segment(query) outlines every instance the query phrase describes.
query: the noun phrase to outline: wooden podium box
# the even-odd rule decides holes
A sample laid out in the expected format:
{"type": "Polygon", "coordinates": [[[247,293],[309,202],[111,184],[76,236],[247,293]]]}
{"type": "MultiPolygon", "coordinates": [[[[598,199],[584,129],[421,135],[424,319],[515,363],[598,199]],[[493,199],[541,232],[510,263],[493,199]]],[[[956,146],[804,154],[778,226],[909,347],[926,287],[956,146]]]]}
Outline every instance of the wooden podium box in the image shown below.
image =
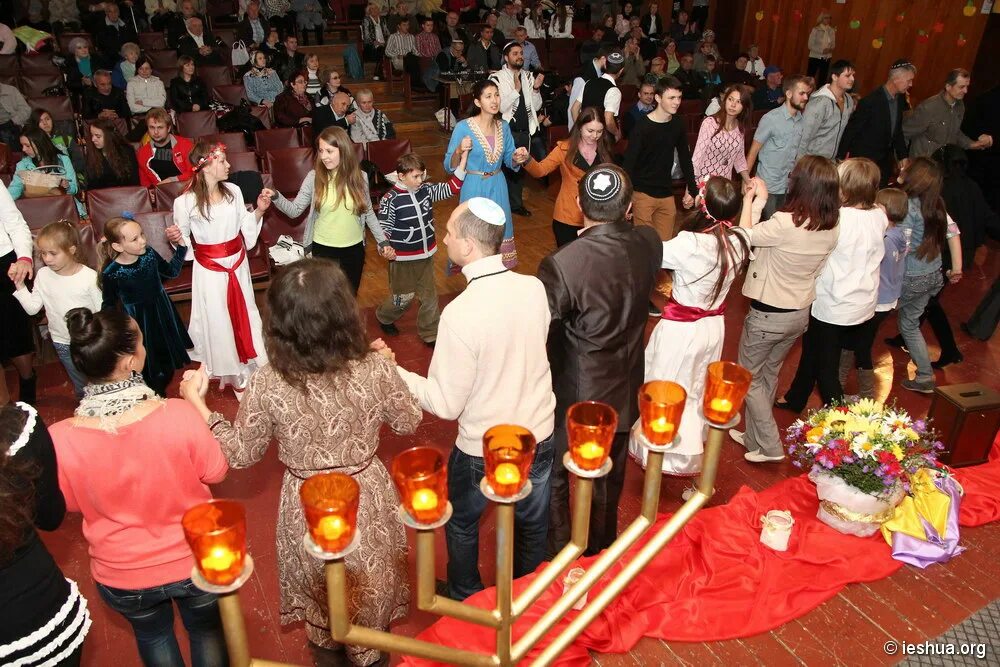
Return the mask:
{"type": "Polygon", "coordinates": [[[936,387],[928,415],[932,428],[938,431],[945,448],[939,455],[940,461],[954,467],[970,466],[985,463],[1000,426],[1000,393],[979,383],[966,383],[936,387]]]}

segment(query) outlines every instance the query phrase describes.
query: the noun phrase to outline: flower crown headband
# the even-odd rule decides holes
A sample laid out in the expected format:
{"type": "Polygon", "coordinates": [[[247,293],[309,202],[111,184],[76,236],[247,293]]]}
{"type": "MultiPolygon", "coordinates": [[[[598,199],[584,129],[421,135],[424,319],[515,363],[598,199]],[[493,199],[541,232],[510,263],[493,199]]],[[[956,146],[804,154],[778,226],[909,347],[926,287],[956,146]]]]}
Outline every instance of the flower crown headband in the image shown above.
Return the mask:
{"type": "Polygon", "coordinates": [[[703,233],[709,232],[720,226],[728,229],[732,228],[733,224],[732,220],[721,220],[716,218],[707,210],[706,199],[706,190],[708,179],[706,179],[698,182],[698,192],[696,199],[699,209],[706,217],[715,223],[710,228],[705,229],[703,233]]]}
{"type": "Polygon", "coordinates": [[[227,148],[223,143],[217,143],[210,151],[200,158],[194,166],[193,170],[197,172],[204,168],[213,159],[225,157],[227,148]]]}

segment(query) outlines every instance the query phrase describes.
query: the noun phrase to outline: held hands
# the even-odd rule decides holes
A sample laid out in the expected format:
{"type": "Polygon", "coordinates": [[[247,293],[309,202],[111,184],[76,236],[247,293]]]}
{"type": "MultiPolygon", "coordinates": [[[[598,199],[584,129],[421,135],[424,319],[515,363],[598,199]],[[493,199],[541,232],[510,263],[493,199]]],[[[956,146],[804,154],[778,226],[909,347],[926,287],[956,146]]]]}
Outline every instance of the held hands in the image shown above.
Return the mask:
{"type": "Polygon", "coordinates": [[[378,250],[382,257],[389,261],[394,261],[396,258],[396,253],[394,249],[390,246],[387,245],[378,250]]]}
{"type": "Polygon", "coordinates": [[[205,370],[204,363],[196,370],[186,370],[183,374],[179,389],[181,397],[191,403],[202,406],[209,387],[209,379],[205,370]]]}
{"type": "Polygon", "coordinates": [[[957,272],[949,270],[947,274],[950,284],[955,284],[961,281],[963,273],[960,271],[957,272]]]}
{"type": "Polygon", "coordinates": [[[259,211],[263,212],[267,210],[270,206],[274,195],[274,191],[268,188],[264,188],[258,197],[257,202],[257,207],[259,211]]]}
{"type": "Polygon", "coordinates": [[[685,192],[685,193],[682,199],[682,204],[685,209],[689,209],[693,208],[695,202],[693,197],[689,192],[685,192]]]}
{"type": "Polygon", "coordinates": [[[349,125],[351,125],[355,124],[357,118],[356,117],[356,113],[351,113],[346,116],[346,119],[349,125]]]}
{"type": "Polygon", "coordinates": [[[531,158],[527,148],[521,147],[515,150],[513,154],[513,160],[515,164],[522,165],[528,162],[531,158]]]}
{"type": "Polygon", "coordinates": [[[464,153],[471,151],[472,147],[472,141],[471,137],[466,136],[462,140],[460,144],[459,149],[464,153]]]}
{"type": "Polygon", "coordinates": [[[395,363],[395,354],[383,340],[381,338],[373,340],[370,344],[370,348],[382,355],[394,363],[395,363]]]}
{"type": "Polygon", "coordinates": [[[168,241],[174,245],[184,245],[182,234],[178,226],[175,224],[165,228],[165,233],[168,241]]]}

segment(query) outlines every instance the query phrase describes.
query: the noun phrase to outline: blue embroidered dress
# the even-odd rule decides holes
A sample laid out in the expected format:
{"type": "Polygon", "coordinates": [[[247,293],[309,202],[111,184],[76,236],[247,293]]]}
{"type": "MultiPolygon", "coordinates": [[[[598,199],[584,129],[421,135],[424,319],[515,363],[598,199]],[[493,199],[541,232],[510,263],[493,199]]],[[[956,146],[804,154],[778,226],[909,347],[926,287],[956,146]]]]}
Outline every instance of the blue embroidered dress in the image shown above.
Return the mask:
{"type": "Polygon", "coordinates": [[[467,164],[467,175],[463,183],[459,198],[462,203],[474,197],[484,197],[492,200],[502,207],[506,218],[503,243],[501,247],[504,265],[510,269],[517,264],[512,218],[506,180],[502,171],[502,165],[516,172],[521,167],[513,162],[513,154],[516,148],[508,123],[498,119],[494,136],[489,139],[484,136],[474,118],[461,121],[455,127],[444,158],[444,167],[449,174],[454,173],[451,163],[452,156],[466,136],[471,137],[472,145],[467,164]]]}
{"type": "Polygon", "coordinates": [[[192,348],[193,344],[174,305],[163,288],[162,279],[176,278],[181,272],[187,252],[187,246],[178,246],[170,262],[165,261],[151,246],[134,264],[122,265],[112,261],[102,270],[103,309],[115,309],[121,304],[124,311],[134,319],[143,335],[143,341],[147,354],[143,374],[148,384],[158,386],[157,379],[172,376],[175,370],[183,368],[190,360],[186,350],[192,348]]]}

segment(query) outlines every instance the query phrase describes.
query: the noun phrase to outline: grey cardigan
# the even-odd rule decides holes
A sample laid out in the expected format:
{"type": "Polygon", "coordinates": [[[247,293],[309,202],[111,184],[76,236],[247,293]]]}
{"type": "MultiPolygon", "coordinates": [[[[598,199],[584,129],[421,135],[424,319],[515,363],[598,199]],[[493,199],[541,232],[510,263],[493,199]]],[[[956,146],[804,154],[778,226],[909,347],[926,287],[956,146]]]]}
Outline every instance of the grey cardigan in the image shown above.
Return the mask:
{"type": "Polygon", "coordinates": [[[844,94],[844,111],[839,110],[834,96],[828,84],[811,96],[803,114],[802,133],[796,159],[806,155],[820,155],[829,159],[834,159],[842,136],[856,105],[852,96],[848,93],[844,94]]]}
{"type": "MultiPolygon", "coordinates": [[[[307,207],[311,209],[305,224],[302,242],[305,252],[311,252],[311,247],[313,242],[314,228],[318,213],[314,205],[314,194],[315,170],[310,170],[301,184],[300,189],[294,200],[289,200],[276,191],[272,202],[280,211],[290,218],[294,218],[300,215],[307,207]]],[[[363,229],[366,225],[371,231],[380,247],[388,243],[384,232],[372,208],[368,185],[365,180],[364,191],[366,210],[357,219],[357,224],[362,227],[363,243],[364,239],[363,229]]]]}

